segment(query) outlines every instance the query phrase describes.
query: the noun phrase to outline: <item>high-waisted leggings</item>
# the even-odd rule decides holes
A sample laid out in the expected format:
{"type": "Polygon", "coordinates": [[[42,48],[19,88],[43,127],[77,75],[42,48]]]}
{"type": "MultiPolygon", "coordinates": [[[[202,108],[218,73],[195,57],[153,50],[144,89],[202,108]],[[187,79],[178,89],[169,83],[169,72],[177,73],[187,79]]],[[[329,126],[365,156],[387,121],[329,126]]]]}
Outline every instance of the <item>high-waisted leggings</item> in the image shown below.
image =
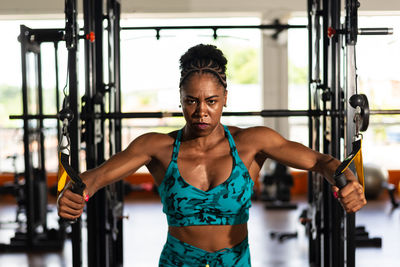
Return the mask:
{"type": "Polygon", "coordinates": [[[251,267],[249,247],[247,238],[237,245],[232,248],[226,248],[213,252],[209,252],[191,245],[183,242],[168,234],[167,241],[160,256],[159,267],[226,267],[251,267]]]}

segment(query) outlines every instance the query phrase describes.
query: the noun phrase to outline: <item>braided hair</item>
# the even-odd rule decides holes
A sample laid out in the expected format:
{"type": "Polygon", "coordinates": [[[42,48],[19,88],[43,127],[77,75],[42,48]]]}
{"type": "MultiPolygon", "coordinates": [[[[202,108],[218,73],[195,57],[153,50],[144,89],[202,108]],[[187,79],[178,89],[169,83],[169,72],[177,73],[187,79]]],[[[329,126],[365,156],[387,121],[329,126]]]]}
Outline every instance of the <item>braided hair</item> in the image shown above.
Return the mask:
{"type": "Polygon", "coordinates": [[[226,78],[226,68],[227,60],[221,51],[217,47],[213,45],[209,45],[199,44],[189,49],[180,59],[180,64],[181,76],[179,86],[181,88],[183,84],[191,74],[196,72],[201,74],[206,72],[214,74],[226,90],[227,85],[226,78]]]}

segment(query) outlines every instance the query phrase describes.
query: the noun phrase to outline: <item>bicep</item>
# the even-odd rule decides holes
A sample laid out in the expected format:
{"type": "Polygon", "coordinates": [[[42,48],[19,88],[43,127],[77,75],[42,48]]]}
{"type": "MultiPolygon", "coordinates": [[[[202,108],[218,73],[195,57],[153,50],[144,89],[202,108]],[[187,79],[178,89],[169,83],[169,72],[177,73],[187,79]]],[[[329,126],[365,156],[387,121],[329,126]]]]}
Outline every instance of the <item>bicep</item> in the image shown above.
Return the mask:
{"type": "Polygon", "coordinates": [[[270,129],[266,129],[263,134],[263,137],[261,137],[262,142],[261,148],[263,153],[267,154],[270,158],[275,160],[290,167],[306,170],[312,170],[316,165],[321,154],[307,147],[302,144],[288,140],[283,137],[276,132],[270,129]]]}
{"type": "Polygon", "coordinates": [[[95,191],[107,185],[122,179],[133,173],[142,166],[151,160],[151,152],[149,148],[149,143],[147,140],[148,138],[141,136],[136,139],[124,150],[114,155],[104,163],[97,167],[84,173],[83,176],[87,182],[95,187],[95,191]]]}

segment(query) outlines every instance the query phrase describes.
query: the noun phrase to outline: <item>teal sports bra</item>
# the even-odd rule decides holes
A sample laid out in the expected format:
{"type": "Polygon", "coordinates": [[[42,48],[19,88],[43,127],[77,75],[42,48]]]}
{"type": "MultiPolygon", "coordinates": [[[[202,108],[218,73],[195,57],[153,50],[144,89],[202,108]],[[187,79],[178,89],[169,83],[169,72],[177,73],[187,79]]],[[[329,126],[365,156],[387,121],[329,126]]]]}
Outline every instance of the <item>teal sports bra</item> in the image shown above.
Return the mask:
{"type": "Polygon", "coordinates": [[[163,205],[163,211],[167,217],[168,225],[173,226],[212,225],[234,225],[246,223],[248,221],[254,182],[252,180],[246,167],[239,156],[233,139],[227,127],[224,125],[225,135],[228,139],[233,160],[233,166],[231,174],[227,180],[206,192],[189,184],[183,179],[179,172],[177,161],[182,135],[182,129],[178,131],[176,139],[174,143],[172,158],[163,180],[158,189],[163,205]]]}

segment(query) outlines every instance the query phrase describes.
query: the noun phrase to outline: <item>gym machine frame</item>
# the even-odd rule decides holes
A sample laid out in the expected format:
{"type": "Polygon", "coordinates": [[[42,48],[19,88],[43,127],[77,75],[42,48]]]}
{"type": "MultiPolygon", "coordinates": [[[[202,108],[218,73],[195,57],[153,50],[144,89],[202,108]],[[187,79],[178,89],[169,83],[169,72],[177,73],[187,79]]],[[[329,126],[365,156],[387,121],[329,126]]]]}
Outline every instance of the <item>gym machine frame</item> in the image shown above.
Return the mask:
{"type": "MultiPolygon", "coordinates": [[[[86,34],[94,33],[95,39],[85,39],[85,70],[86,78],[85,94],[82,100],[82,139],[86,146],[86,159],[87,169],[93,168],[104,162],[106,157],[106,146],[108,146],[109,156],[121,151],[121,118],[108,119],[108,129],[106,127],[106,119],[93,117],[89,114],[103,114],[107,111],[113,113],[121,111],[120,92],[120,41],[119,37],[120,5],[119,1],[113,0],[108,0],[106,6],[106,14],[104,14],[103,1],[84,0],[84,30],[86,34]],[[108,78],[103,71],[103,58],[104,52],[103,45],[104,31],[108,32],[107,46],[108,78]],[[107,145],[105,141],[106,129],[110,139],[107,145]],[[105,20],[107,24],[106,28],[102,25],[105,20]],[[107,85],[104,80],[108,80],[107,85]]],[[[123,182],[119,181],[100,190],[91,198],[87,204],[88,257],[88,267],[106,266],[123,266],[123,225],[122,221],[123,203],[123,182]]]]}
{"type": "MultiPolygon", "coordinates": [[[[212,29],[217,39],[217,28],[252,28],[276,30],[273,39],[283,30],[291,28],[304,28],[304,25],[283,25],[278,22],[271,25],[219,26],[133,27],[119,28],[120,4],[118,0],[108,0],[105,15],[102,1],[84,0],[84,35],[79,37],[76,19],[76,0],[66,0],[66,29],[29,30],[37,42],[56,42],[65,40],[69,53],[69,80],[70,102],[75,118],[70,126],[71,144],[71,165],[75,170],[79,170],[78,154],[80,145],[79,123],[82,119],[82,140],[86,146],[86,158],[88,170],[100,164],[105,160],[105,145],[104,138],[107,130],[110,137],[109,146],[110,155],[121,150],[121,118],[148,118],[181,117],[181,112],[140,112],[122,113],[120,107],[119,30],[135,30],[154,29],[158,39],[160,30],[177,29],[212,29]],[[77,86],[77,44],[79,38],[85,38],[85,71],[86,75],[85,94],[82,100],[82,113],[78,111],[79,101],[77,86]],[[106,85],[103,70],[103,34],[105,29],[108,33],[108,82],[106,85]],[[103,26],[103,20],[107,20],[106,30],[103,26]]],[[[222,116],[256,116],[269,117],[308,116],[310,121],[310,147],[320,151],[320,143],[321,117],[323,129],[336,129],[323,137],[323,151],[340,158],[342,153],[339,139],[344,137],[344,121],[351,126],[351,120],[345,118],[349,113],[340,91],[340,38],[327,39],[323,34],[323,78],[319,79],[320,71],[320,34],[325,33],[328,24],[340,30],[340,4],[335,1],[309,0],[310,82],[309,110],[268,110],[249,112],[225,112],[222,116]],[[314,41],[319,46],[315,46],[318,52],[312,50],[311,45],[314,41]],[[310,65],[315,57],[315,69],[310,65]]],[[[310,266],[340,266],[340,262],[345,262],[351,267],[354,259],[354,247],[351,238],[353,224],[351,217],[346,217],[336,200],[332,199],[330,188],[327,184],[321,183],[322,178],[311,174],[309,186],[309,199],[311,207],[318,212],[313,213],[314,223],[308,228],[317,238],[310,238],[310,266]],[[339,229],[342,234],[338,237],[332,236],[332,228],[339,229]],[[346,220],[346,231],[341,225],[346,220]]],[[[88,203],[88,258],[89,266],[122,266],[122,220],[123,196],[122,183],[110,186],[97,193],[88,203]]],[[[81,233],[81,221],[72,226],[73,248],[73,267],[82,266],[81,233]]],[[[23,116],[9,116],[13,119],[22,119],[27,122],[33,120],[54,119],[59,116],[40,113],[32,114],[24,111],[23,116]]],[[[384,34],[388,29],[359,29],[358,34],[384,34]]],[[[399,114],[400,110],[375,110],[370,114],[399,114]]]]}
{"type": "Polygon", "coordinates": [[[49,229],[47,225],[47,183],[45,165],[45,161],[43,123],[44,117],[41,117],[43,113],[42,74],[41,55],[40,46],[41,40],[31,40],[30,29],[21,24],[20,31],[19,40],[21,44],[22,88],[22,99],[23,115],[36,115],[40,117],[35,119],[30,119],[25,116],[23,120],[24,161],[25,167],[23,176],[25,181],[22,191],[23,193],[18,196],[24,199],[18,199],[18,203],[22,205],[26,219],[26,226],[19,229],[11,239],[9,244],[0,244],[0,251],[49,251],[60,250],[63,246],[65,239],[64,231],[59,229],[49,229]]]}
{"type": "MultiPolygon", "coordinates": [[[[120,106],[119,34],[120,6],[119,0],[107,0],[107,14],[103,14],[103,1],[85,0],[83,5],[84,15],[84,34],[80,36],[77,21],[77,5],[76,0],[65,0],[65,6],[66,24],[65,29],[30,29],[21,25],[21,43],[22,50],[28,45],[34,46],[36,52],[40,55],[40,44],[46,42],[53,42],[55,50],[56,94],[56,105],[59,110],[58,51],[58,42],[65,41],[68,52],[68,81],[69,93],[67,102],[74,118],[69,122],[68,129],[70,140],[70,166],[79,173],[79,153],[81,141],[86,144],[86,163],[88,168],[92,168],[105,161],[105,144],[104,139],[106,131],[105,124],[108,119],[109,149],[111,155],[121,150],[121,119],[139,117],[163,117],[163,114],[122,114],[120,106]],[[79,112],[79,102],[77,72],[77,52],[79,39],[85,39],[85,71],[86,75],[85,94],[82,98],[82,112],[79,112]],[[103,62],[103,34],[104,30],[108,31],[108,83],[104,83],[103,62]],[[103,20],[107,20],[106,30],[103,26],[103,20]],[[79,130],[82,120],[82,136],[79,130]],[[107,102],[109,108],[104,108],[107,102]]],[[[123,257],[122,242],[122,232],[123,188],[120,182],[99,191],[90,200],[87,207],[88,251],[88,266],[122,266],[123,257]]],[[[41,112],[36,113],[28,112],[25,108],[22,116],[10,116],[10,119],[23,119],[26,126],[30,122],[40,121],[37,131],[41,137],[40,144],[44,143],[44,136],[42,132],[44,119],[57,119],[59,115],[50,115],[42,113],[41,76],[40,60],[35,70],[39,72],[37,79],[39,84],[36,88],[40,94],[38,106],[41,112]]],[[[82,266],[82,224],[80,218],[72,226],[72,242],[73,266],[82,266]]],[[[59,249],[63,246],[65,230],[62,223],[58,232],[63,237],[58,240],[57,247],[53,244],[44,250],[59,249]]],[[[267,27],[271,29],[276,29],[276,34],[292,26],[276,24],[272,25],[250,26],[257,28],[267,27]]],[[[41,204],[36,206],[46,211],[47,199],[41,204]]],[[[47,181],[44,171],[41,180],[44,189],[47,181]]],[[[44,146],[40,145],[41,158],[44,163],[44,146]]],[[[210,26],[216,35],[216,29],[228,26],[210,26]]],[[[26,169],[30,170],[33,162],[26,162],[26,169]]],[[[32,243],[35,239],[28,235],[27,241],[32,243]]],[[[24,128],[25,136],[29,133],[29,128],[24,128]]],[[[23,68],[23,73],[26,78],[27,70],[23,68]]],[[[229,115],[240,115],[240,113],[233,113],[229,115]]],[[[236,29],[242,26],[231,26],[236,29]]],[[[182,116],[177,112],[174,116],[182,116]]],[[[25,147],[29,143],[25,139],[25,147]]],[[[44,245],[42,237],[40,245],[44,245]]],[[[27,97],[24,95],[24,104],[27,97]]],[[[39,247],[35,242],[34,247],[39,247]]],[[[251,114],[256,115],[256,111],[251,114]]]]}
{"type": "MultiPolygon", "coordinates": [[[[341,1],[319,0],[308,0],[309,39],[309,110],[322,110],[322,133],[321,130],[321,117],[309,117],[309,138],[310,147],[320,152],[322,140],[322,152],[342,160],[351,151],[353,138],[358,131],[353,120],[355,113],[355,108],[350,105],[349,98],[357,93],[356,69],[354,53],[358,35],[384,35],[393,33],[391,28],[374,28],[368,29],[358,28],[358,12],[359,2],[355,0],[345,0],[345,22],[341,25],[341,1]],[[328,115],[329,110],[336,111],[336,116],[328,115]],[[344,85],[340,78],[344,76],[344,85]]],[[[311,221],[307,226],[309,237],[309,260],[310,266],[325,266],[330,267],[355,266],[355,250],[357,243],[356,237],[355,214],[349,214],[345,213],[331,192],[330,185],[320,175],[310,172],[308,196],[309,200],[309,214],[311,221]]],[[[398,110],[387,111],[377,110],[369,112],[365,118],[366,126],[363,131],[368,127],[368,114],[399,114],[398,110]]]]}
{"type": "MultiPolygon", "coordinates": [[[[308,0],[309,40],[309,110],[337,110],[340,115],[316,117],[309,119],[309,143],[311,148],[317,151],[321,151],[328,154],[340,159],[342,154],[340,140],[345,130],[343,118],[346,111],[342,104],[344,100],[341,94],[340,79],[340,39],[329,40],[326,33],[329,24],[336,28],[340,28],[340,6],[338,1],[314,0],[308,0]],[[321,137],[321,128],[323,132],[321,137]]],[[[330,186],[321,175],[310,172],[308,185],[309,215],[311,221],[307,226],[309,241],[309,262],[311,267],[324,266],[344,266],[345,255],[354,258],[355,252],[354,241],[342,229],[345,215],[338,202],[333,198],[330,186]],[[345,244],[349,247],[345,251],[345,244]]],[[[354,225],[353,219],[355,215],[347,215],[351,219],[347,221],[349,226],[354,225]]],[[[349,265],[354,266],[354,263],[349,265]]]]}

